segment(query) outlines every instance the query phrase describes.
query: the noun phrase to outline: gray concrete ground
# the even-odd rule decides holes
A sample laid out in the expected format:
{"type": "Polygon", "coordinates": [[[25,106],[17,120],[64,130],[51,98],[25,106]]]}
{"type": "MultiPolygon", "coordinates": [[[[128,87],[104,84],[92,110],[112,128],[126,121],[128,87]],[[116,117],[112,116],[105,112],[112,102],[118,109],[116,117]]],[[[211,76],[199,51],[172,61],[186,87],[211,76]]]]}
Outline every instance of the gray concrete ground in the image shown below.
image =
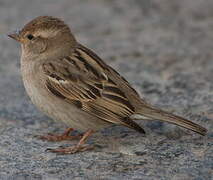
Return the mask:
{"type": "Polygon", "coordinates": [[[37,0],[33,1],[23,0],[0,0],[0,133],[0,179],[17,180],[32,180],[36,179],[53,180],[108,179],[113,180],[117,179],[170,180],[211,180],[213,171],[213,122],[213,18],[213,0],[184,0],[180,1],[170,0],[60,0],[37,0]],[[126,77],[145,99],[159,107],[172,111],[204,126],[209,130],[207,136],[203,137],[184,129],[156,121],[150,122],[140,121],[144,126],[147,133],[145,137],[125,127],[114,126],[97,133],[90,139],[88,143],[94,143],[96,147],[94,151],[64,156],[45,152],[45,148],[72,144],[77,142],[64,142],[56,143],[44,142],[35,138],[35,135],[50,132],[63,132],[65,125],[53,122],[37,110],[31,103],[24,90],[20,75],[20,49],[19,45],[5,36],[7,32],[23,26],[27,22],[38,15],[51,15],[62,18],[71,26],[79,41],[96,51],[104,60],[126,77]]]}

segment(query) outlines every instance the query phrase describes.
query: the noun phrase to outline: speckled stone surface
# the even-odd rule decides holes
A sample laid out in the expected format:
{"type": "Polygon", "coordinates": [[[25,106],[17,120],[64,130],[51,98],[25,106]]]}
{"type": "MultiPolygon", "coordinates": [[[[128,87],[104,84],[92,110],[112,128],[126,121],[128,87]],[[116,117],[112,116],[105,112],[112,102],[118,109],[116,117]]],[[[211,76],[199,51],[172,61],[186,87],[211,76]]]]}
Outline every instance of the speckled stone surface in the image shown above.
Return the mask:
{"type": "Polygon", "coordinates": [[[0,0],[0,133],[0,180],[82,180],[86,179],[97,180],[138,179],[149,180],[211,180],[213,171],[213,50],[213,0],[185,0],[181,1],[161,0],[48,0],[37,0],[33,1],[23,0],[0,0]],[[202,125],[209,130],[207,136],[203,137],[184,129],[156,121],[149,122],[141,121],[147,133],[143,136],[132,130],[119,126],[113,126],[95,134],[88,142],[94,144],[96,148],[92,151],[71,155],[56,155],[45,151],[47,147],[67,146],[77,141],[56,143],[44,142],[35,138],[36,134],[44,134],[50,132],[61,133],[65,128],[64,124],[57,123],[40,113],[31,103],[24,90],[20,75],[19,66],[20,48],[18,44],[8,38],[5,34],[12,30],[22,27],[25,23],[39,15],[51,15],[63,18],[72,28],[78,40],[97,52],[105,61],[121,73],[141,94],[145,99],[159,107],[174,112],[202,125]]]}

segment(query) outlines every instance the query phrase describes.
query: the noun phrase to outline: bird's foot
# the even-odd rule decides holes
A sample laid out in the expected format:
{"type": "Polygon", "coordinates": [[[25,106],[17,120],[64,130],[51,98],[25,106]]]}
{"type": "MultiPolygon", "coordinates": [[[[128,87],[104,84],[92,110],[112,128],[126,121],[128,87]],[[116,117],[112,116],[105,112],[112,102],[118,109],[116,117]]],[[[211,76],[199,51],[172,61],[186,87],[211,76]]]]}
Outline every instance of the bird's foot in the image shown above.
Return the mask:
{"type": "Polygon", "coordinates": [[[60,154],[73,154],[79,152],[81,152],[93,149],[95,147],[90,145],[85,145],[85,143],[88,138],[94,131],[90,130],[88,130],[82,137],[79,142],[76,146],[74,146],[63,148],[59,147],[61,148],[51,149],[47,149],[47,151],[60,154]]]}
{"type": "Polygon", "coordinates": [[[72,140],[77,139],[82,137],[82,135],[78,135],[74,136],[69,135],[73,130],[74,129],[70,128],[68,129],[62,134],[61,135],[49,133],[47,135],[37,136],[36,137],[42,140],[51,141],[55,142],[56,141],[72,140]]]}

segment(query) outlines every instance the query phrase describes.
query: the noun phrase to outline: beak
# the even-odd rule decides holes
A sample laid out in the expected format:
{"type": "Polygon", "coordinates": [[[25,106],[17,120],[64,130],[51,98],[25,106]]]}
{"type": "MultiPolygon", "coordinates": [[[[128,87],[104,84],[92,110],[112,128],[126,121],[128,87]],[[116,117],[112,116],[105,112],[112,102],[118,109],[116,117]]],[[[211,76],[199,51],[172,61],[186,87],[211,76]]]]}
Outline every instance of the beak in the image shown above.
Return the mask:
{"type": "Polygon", "coordinates": [[[18,31],[8,34],[8,38],[9,37],[19,42],[20,42],[20,38],[19,31],[18,31]]]}

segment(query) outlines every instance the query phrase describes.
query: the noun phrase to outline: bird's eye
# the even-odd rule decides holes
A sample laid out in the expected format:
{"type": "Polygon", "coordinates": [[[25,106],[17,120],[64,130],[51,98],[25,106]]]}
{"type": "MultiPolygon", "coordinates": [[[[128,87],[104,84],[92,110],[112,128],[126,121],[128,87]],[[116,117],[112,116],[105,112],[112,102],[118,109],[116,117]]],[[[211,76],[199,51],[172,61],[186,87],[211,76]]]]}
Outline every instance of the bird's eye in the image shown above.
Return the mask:
{"type": "Polygon", "coordinates": [[[27,37],[30,41],[31,40],[35,37],[31,34],[28,34],[27,37]]]}

